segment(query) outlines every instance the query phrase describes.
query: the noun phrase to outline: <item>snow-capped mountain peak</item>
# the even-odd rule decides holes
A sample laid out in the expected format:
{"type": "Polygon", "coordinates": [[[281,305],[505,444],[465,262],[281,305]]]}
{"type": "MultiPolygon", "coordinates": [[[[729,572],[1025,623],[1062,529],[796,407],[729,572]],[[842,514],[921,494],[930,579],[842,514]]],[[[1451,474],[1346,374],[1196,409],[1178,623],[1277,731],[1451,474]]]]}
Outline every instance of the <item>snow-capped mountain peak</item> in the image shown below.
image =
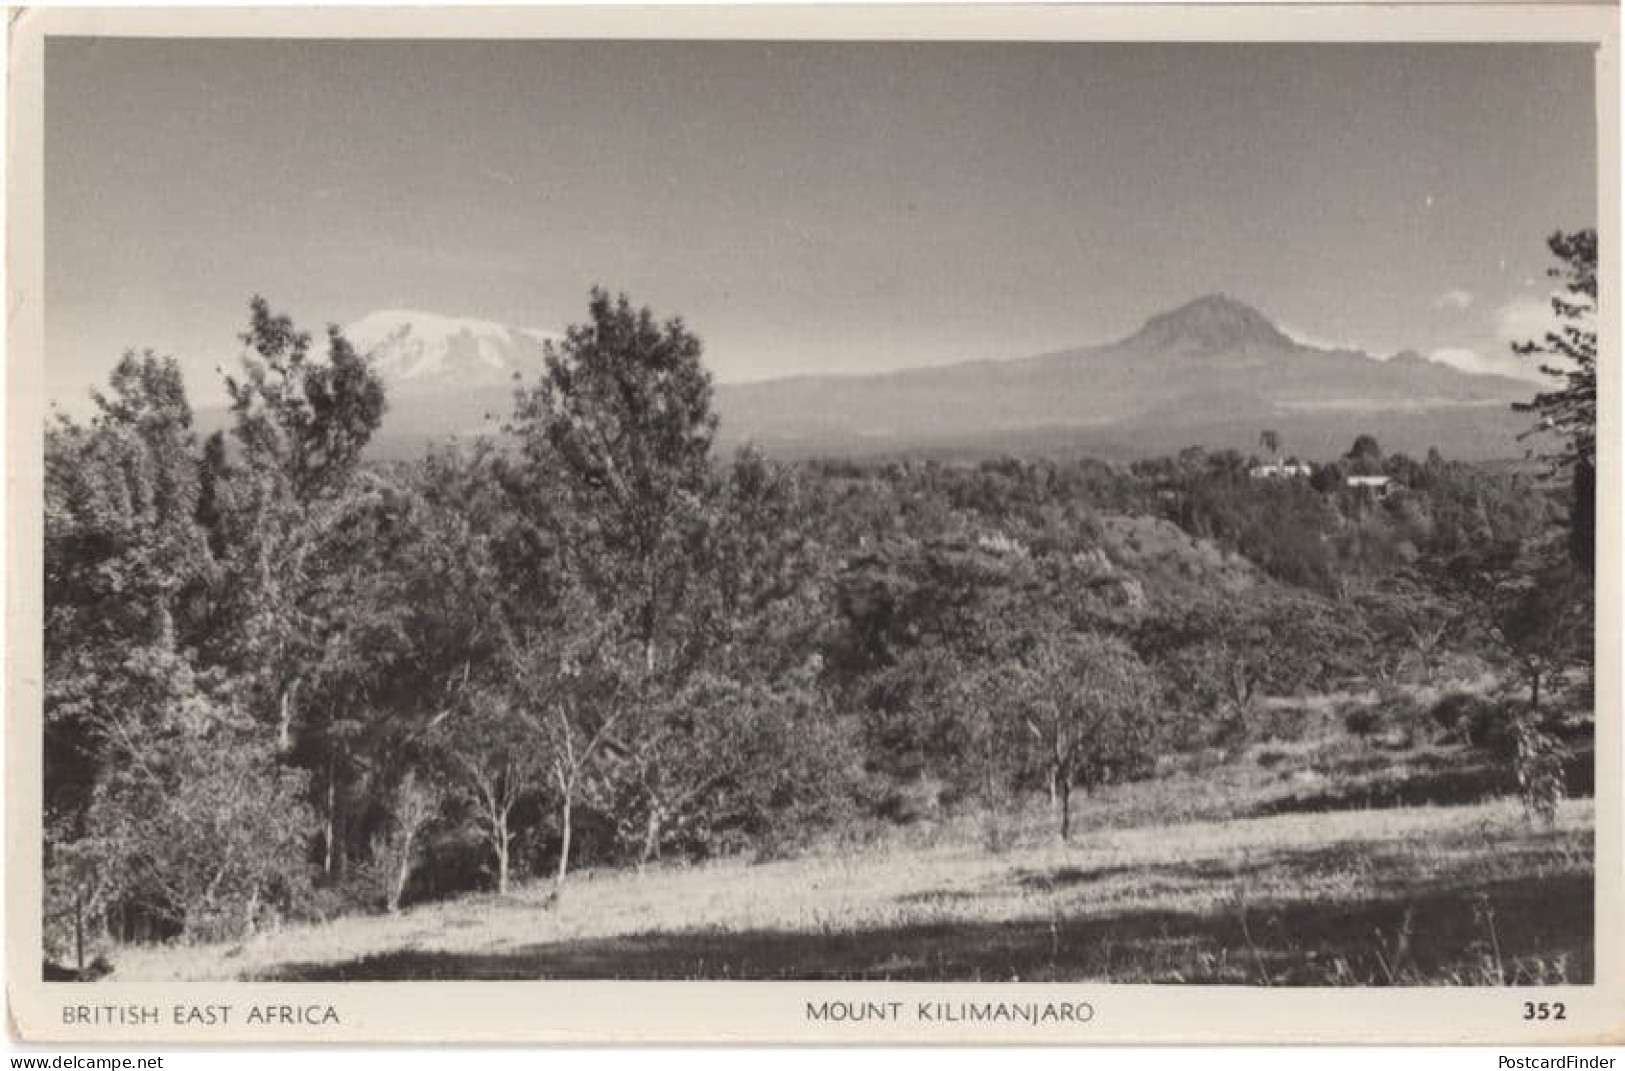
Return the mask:
{"type": "Polygon", "coordinates": [[[344,328],[344,333],[357,351],[367,355],[388,386],[398,391],[430,391],[450,387],[458,389],[512,380],[516,373],[530,377],[541,367],[544,344],[558,335],[538,328],[515,327],[491,321],[447,316],[417,310],[391,309],[372,312],[344,328]]]}

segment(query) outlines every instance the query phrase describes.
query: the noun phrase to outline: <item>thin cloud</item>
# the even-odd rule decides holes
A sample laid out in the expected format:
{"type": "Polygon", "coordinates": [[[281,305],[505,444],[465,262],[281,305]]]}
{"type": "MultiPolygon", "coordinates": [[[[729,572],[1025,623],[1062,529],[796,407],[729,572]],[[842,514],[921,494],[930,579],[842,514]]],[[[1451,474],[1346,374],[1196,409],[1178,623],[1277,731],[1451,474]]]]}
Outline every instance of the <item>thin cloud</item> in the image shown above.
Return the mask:
{"type": "Polygon", "coordinates": [[[1495,314],[1496,335],[1508,344],[1542,339],[1556,327],[1556,321],[1549,297],[1521,297],[1513,299],[1499,308],[1495,314]]]}
{"type": "Polygon", "coordinates": [[[1454,310],[1459,311],[1469,309],[1475,303],[1475,295],[1468,290],[1457,288],[1446,291],[1434,298],[1432,304],[1433,308],[1437,310],[1454,310]]]}
{"type": "Polygon", "coordinates": [[[1365,352],[1362,346],[1350,340],[1335,340],[1307,331],[1302,330],[1284,321],[1278,321],[1277,326],[1286,335],[1302,345],[1316,349],[1332,351],[1354,351],[1365,352]]]}
{"type": "Polygon", "coordinates": [[[1535,381],[1543,377],[1533,362],[1522,360],[1508,350],[1504,353],[1487,355],[1475,349],[1464,347],[1445,347],[1432,350],[1427,356],[1430,361],[1452,367],[1467,373],[1483,375],[1495,375],[1535,381]]]}
{"type": "MultiPolygon", "coordinates": [[[[1542,298],[1516,297],[1497,310],[1495,325],[1497,335],[1510,347],[1515,344],[1534,342],[1544,345],[1547,335],[1558,331],[1562,323],[1552,305],[1552,299],[1559,297],[1570,303],[1584,301],[1575,295],[1552,291],[1542,298]]],[[[1542,353],[1525,358],[1516,357],[1524,378],[1543,380],[1547,377],[1539,370],[1542,366],[1563,369],[1570,368],[1570,362],[1558,354],[1542,353]]]]}

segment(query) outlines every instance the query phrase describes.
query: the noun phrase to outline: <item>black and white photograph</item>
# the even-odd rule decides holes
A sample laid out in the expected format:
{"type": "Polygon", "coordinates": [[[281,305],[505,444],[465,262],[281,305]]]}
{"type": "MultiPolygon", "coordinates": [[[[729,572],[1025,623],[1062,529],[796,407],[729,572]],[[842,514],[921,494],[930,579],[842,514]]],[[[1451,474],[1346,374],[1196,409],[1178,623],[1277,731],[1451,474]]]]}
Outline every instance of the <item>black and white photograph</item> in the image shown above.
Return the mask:
{"type": "MultiPolygon", "coordinates": [[[[38,650],[33,698],[10,715],[37,724],[38,763],[35,981],[88,1008],[127,983],[256,984],[574,981],[931,983],[1328,989],[1593,987],[1618,949],[1599,950],[1599,799],[1621,793],[1598,739],[1618,745],[1617,676],[1599,667],[1599,574],[1616,578],[1617,443],[1599,449],[1598,336],[1618,327],[1602,177],[1597,40],[1168,40],[70,35],[43,39],[42,322],[34,428],[38,482],[38,570],[38,650]]],[[[887,1015],[850,986],[795,1015],[839,1023],[887,1015]]],[[[1090,1006],[1028,995],[982,1014],[1041,1025],[1090,1006]]],[[[299,1025],[337,1012],[298,1002],[299,1025]]]]}

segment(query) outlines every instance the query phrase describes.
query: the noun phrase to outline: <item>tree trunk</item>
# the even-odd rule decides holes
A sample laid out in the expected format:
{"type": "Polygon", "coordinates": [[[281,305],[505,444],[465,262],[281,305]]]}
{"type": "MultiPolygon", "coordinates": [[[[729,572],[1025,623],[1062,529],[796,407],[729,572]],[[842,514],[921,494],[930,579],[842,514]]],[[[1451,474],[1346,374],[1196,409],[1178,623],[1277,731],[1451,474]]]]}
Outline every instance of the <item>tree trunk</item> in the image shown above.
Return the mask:
{"type": "Polygon", "coordinates": [[[324,875],[329,879],[333,877],[335,857],[335,821],[336,801],[335,778],[335,762],[333,754],[329,753],[326,799],[326,811],[324,821],[324,848],[323,867],[324,875]]]}
{"type": "Polygon", "coordinates": [[[1531,672],[1530,683],[1531,690],[1529,707],[1531,711],[1538,711],[1541,697],[1541,673],[1538,669],[1531,672]]]}
{"type": "Polygon", "coordinates": [[[390,914],[397,913],[410,875],[415,835],[415,831],[408,831],[404,837],[399,867],[388,898],[387,908],[390,914]]]}
{"type": "Polygon", "coordinates": [[[300,682],[296,679],[281,693],[279,704],[279,720],[277,746],[279,753],[285,753],[291,750],[293,742],[291,725],[294,715],[294,701],[300,682]]]}
{"type": "Polygon", "coordinates": [[[562,901],[565,882],[568,872],[572,833],[573,792],[566,791],[563,796],[560,809],[561,838],[554,884],[555,888],[554,893],[556,903],[562,901]]]}
{"type": "Polygon", "coordinates": [[[1060,837],[1063,842],[1069,842],[1071,835],[1071,804],[1072,788],[1070,777],[1060,777],[1058,781],[1059,795],[1058,805],[1060,828],[1060,837]]]}
{"type": "Polygon", "coordinates": [[[157,623],[156,627],[158,644],[163,651],[173,652],[175,648],[175,632],[173,615],[168,596],[160,596],[157,601],[156,610],[157,623]]]}
{"type": "Polygon", "coordinates": [[[85,977],[84,936],[83,929],[83,887],[75,887],[75,915],[74,922],[76,965],[76,972],[78,980],[84,981],[85,977]]]}
{"type": "Polygon", "coordinates": [[[510,849],[506,815],[502,815],[498,820],[495,830],[495,850],[498,868],[497,892],[505,896],[508,890],[510,849]]]}
{"type": "Polygon", "coordinates": [[[1051,807],[1058,806],[1059,793],[1058,784],[1058,773],[1056,768],[1052,765],[1048,772],[1048,796],[1051,807]]]}
{"type": "Polygon", "coordinates": [[[1589,578],[1595,576],[1595,529],[1596,523],[1595,470],[1594,463],[1581,458],[1573,466],[1572,488],[1573,492],[1570,520],[1569,547],[1572,562],[1589,578]]]}
{"type": "Polygon", "coordinates": [[[651,807],[647,821],[643,843],[638,865],[640,875],[645,871],[648,864],[652,858],[657,858],[659,853],[659,839],[662,822],[662,810],[658,807],[651,807]]]}

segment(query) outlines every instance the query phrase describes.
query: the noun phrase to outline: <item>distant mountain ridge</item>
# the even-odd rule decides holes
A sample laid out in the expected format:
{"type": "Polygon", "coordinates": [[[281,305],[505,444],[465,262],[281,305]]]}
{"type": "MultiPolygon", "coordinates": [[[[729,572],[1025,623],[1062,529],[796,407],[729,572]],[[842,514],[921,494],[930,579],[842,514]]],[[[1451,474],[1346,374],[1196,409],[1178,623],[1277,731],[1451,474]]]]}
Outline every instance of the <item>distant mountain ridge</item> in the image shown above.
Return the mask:
{"type": "MultiPolygon", "coordinates": [[[[1534,388],[1521,380],[1465,372],[1406,351],[1384,361],[1356,350],[1324,349],[1296,340],[1257,309],[1224,294],[1211,294],[1148,318],[1140,329],[1119,341],[1026,357],[841,376],[806,376],[716,387],[720,445],[726,450],[748,442],[777,457],[913,455],[976,457],[1004,454],[1086,454],[1118,460],[1172,453],[1189,445],[1255,451],[1263,428],[1279,432],[1285,453],[1325,459],[1344,452],[1357,434],[1370,432],[1388,449],[1421,454],[1434,445],[1448,456],[1478,460],[1517,457],[1524,451],[1515,437],[1529,425],[1509,404],[1530,398],[1534,388]]],[[[391,404],[374,451],[381,456],[409,456],[450,435],[496,434],[513,410],[514,390],[537,380],[550,331],[409,310],[382,310],[345,327],[347,337],[382,373],[391,404]]]]}
{"type": "Polygon", "coordinates": [[[1173,452],[1187,445],[1253,450],[1264,427],[1281,432],[1288,450],[1322,458],[1346,449],[1355,435],[1368,430],[1389,447],[1421,452],[1434,445],[1452,457],[1509,457],[1521,452],[1514,436],[1526,425],[1509,404],[1530,397],[1530,384],[1504,377],[1471,374],[1408,353],[1384,362],[1360,351],[1320,349],[1293,339],[1255,308],[1217,293],[1150,317],[1138,331],[1117,342],[1006,361],[985,361],[864,376],[801,378],[719,388],[718,405],[727,439],[753,442],[770,453],[793,455],[905,453],[1074,452],[1126,458],[1173,452]]]}

